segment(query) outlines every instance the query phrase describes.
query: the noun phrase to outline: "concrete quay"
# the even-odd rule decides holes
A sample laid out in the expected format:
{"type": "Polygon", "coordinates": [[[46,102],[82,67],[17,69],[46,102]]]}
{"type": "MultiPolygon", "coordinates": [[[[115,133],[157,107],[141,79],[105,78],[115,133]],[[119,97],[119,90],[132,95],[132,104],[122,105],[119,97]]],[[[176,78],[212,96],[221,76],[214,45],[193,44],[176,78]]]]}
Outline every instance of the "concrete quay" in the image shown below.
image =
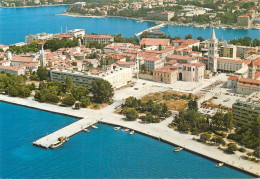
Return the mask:
{"type": "Polygon", "coordinates": [[[163,23],[158,25],[157,25],[147,29],[138,33],[135,33],[136,38],[137,37],[140,36],[143,32],[157,30],[155,29],[159,29],[165,26],[165,24],[163,23]]]}
{"type": "Polygon", "coordinates": [[[53,144],[55,144],[59,143],[58,137],[66,137],[68,138],[82,131],[82,129],[87,128],[99,121],[92,119],[83,118],[63,128],[48,135],[37,140],[33,142],[33,144],[39,146],[39,147],[48,148],[53,144]]]}

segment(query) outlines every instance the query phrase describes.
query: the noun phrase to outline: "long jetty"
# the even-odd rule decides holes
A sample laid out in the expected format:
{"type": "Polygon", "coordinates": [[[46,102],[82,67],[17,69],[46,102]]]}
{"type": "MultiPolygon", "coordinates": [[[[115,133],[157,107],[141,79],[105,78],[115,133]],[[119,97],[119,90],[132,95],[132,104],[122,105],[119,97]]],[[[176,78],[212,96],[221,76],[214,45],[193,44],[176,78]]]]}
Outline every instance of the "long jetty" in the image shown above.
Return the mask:
{"type": "Polygon", "coordinates": [[[39,147],[48,148],[53,144],[55,144],[59,143],[59,137],[66,137],[68,138],[82,131],[82,130],[91,126],[98,122],[97,120],[93,120],[85,118],[83,118],[63,128],[37,140],[33,142],[33,144],[39,146],[39,147]]]}
{"type": "Polygon", "coordinates": [[[165,26],[165,24],[163,23],[158,25],[157,25],[147,29],[138,33],[135,33],[136,38],[137,37],[141,35],[143,33],[147,31],[148,32],[150,32],[154,30],[159,29],[165,26]]]}

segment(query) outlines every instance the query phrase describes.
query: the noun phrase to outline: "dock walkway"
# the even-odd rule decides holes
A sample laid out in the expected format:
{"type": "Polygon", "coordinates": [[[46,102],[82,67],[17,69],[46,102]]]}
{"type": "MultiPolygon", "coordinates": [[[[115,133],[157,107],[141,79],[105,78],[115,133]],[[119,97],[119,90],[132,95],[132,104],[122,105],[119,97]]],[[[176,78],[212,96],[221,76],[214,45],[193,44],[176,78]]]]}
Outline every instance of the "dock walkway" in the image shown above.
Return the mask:
{"type": "Polygon", "coordinates": [[[135,34],[136,37],[140,36],[142,33],[148,31],[146,32],[150,32],[154,30],[159,29],[165,26],[165,24],[163,23],[152,27],[140,32],[135,34]]]}
{"type": "Polygon", "coordinates": [[[52,144],[56,144],[59,142],[58,138],[61,137],[70,137],[81,131],[82,131],[82,129],[89,127],[94,124],[98,122],[97,120],[92,120],[87,118],[83,118],[63,128],[48,135],[37,140],[33,142],[33,144],[44,148],[49,148],[52,144]]]}

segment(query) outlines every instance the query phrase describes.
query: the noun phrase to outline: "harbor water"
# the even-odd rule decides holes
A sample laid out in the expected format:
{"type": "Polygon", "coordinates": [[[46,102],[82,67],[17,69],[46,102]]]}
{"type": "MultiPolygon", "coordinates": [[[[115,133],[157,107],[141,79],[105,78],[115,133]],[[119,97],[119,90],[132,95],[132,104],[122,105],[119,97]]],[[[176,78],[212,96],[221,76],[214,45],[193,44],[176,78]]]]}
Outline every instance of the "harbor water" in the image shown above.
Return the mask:
{"type": "Polygon", "coordinates": [[[55,131],[75,121],[76,119],[69,117],[24,107],[1,102],[0,104],[0,178],[118,178],[122,177],[129,178],[174,178],[179,177],[192,178],[249,178],[250,176],[235,169],[224,166],[220,168],[215,168],[216,162],[207,159],[184,150],[176,153],[173,152],[174,146],[165,143],[149,137],[136,133],[129,135],[128,132],[114,131],[112,126],[101,124],[96,124],[99,128],[95,130],[90,127],[91,133],[81,132],[71,137],[69,141],[62,146],[56,149],[45,149],[34,146],[32,142],[47,134],[55,131]]]}

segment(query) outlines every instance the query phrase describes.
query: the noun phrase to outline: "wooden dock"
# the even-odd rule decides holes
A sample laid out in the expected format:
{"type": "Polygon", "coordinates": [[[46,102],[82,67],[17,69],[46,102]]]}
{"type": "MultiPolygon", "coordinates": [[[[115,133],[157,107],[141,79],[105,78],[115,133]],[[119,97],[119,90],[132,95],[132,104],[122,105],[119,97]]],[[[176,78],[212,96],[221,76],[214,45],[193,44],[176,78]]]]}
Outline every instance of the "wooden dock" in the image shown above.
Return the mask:
{"type": "Polygon", "coordinates": [[[59,143],[58,137],[66,137],[68,138],[74,135],[79,132],[80,132],[85,128],[87,128],[94,124],[98,122],[97,120],[92,120],[87,118],[83,118],[63,128],[37,140],[33,142],[33,144],[39,146],[39,147],[48,148],[53,144],[55,144],[59,143]]]}

